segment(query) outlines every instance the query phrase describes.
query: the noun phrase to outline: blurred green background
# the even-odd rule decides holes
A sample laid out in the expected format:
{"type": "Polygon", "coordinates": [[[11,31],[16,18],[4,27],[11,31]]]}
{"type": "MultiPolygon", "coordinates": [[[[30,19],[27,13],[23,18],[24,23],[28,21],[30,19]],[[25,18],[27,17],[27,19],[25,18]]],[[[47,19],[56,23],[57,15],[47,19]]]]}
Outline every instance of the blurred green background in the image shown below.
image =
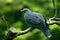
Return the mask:
{"type": "MultiPolygon", "coordinates": [[[[42,14],[46,19],[47,20],[52,17],[54,16],[53,9],[54,8],[53,5],[52,0],[0,0],[0,17],[4,15],[6,19],[7,20],[9,25],[8,29],[12,27],[16,28],[17,30],[18,31],[23,30],[27,28],[28,28],[29,25],[26,24],[23,17],[23,13],[20,12],[21,9],[25,6],[26,6],[31,9],[31,10],[42,14]]],[[[50,30],[49,30],[53,36],[51,39],[47,39],[41,31],[42,30],[35,29],[23,35],[18,36],[13,40],[60,40],[60,26],[55,24],[51,25],[49,25],[50,30]]],[[[0,40],[3,40],[4,39],[4,35],[5,35],[7,30],[5,22],[0,18],[0,40]]],[[[57,8],[57,17],[60,17],[60,0],[55,0],[55,1],[57,8]]]]}

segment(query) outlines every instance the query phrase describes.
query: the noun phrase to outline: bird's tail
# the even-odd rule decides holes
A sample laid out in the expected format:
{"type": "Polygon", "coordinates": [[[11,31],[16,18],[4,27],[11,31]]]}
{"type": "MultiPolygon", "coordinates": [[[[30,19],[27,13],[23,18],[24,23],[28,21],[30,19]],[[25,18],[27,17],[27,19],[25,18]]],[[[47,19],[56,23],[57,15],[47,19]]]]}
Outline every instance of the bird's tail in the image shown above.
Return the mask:
{"type": "Polygon", "coordinates": [[[39,29],[41,29],[44,34],[47,38],[51,38],[52,36],[50,32],[49,33],[48,28],[42,25],[40,25],[39,29]]]}
{"type": "Polygon", "coordinates": [[[47,38],[51,38],[52,36],[50,32],[46,29],[42,30],[45,35],[47,38]]]}

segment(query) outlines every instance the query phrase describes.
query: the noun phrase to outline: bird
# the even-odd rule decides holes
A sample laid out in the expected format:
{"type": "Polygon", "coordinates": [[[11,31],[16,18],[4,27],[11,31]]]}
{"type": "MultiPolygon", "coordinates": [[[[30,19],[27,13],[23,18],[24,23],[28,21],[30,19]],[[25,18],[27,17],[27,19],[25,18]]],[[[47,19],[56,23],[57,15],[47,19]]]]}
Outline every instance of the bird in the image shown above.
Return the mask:
{"type": "Polygon", "coordinates": [[[47,38],[51,38],[52,36],[50,32],[48,30],[45,19],[42,15],[42,14],[32,11],[31,10],[27,8],[24,8],[20,11],[23,12],[24,12],[24,18],[25,22],[32,26],[32,27],[36,27],[44,33],[44,34],[47,38]]]}

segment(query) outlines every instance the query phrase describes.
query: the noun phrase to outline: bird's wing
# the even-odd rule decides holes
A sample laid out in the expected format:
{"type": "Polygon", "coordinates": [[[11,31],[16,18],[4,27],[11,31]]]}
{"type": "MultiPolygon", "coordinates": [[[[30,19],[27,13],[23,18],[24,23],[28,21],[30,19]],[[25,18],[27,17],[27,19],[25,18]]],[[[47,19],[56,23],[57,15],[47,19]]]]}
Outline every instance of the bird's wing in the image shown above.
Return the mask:
{"type": "Polygon", "coordinates": [[[27,22],[31,24],[38,24],[45,21],[42,15],[41,15],[37,13],[33,12],[28,16],[31,17],[27,19],[27,22]]]}

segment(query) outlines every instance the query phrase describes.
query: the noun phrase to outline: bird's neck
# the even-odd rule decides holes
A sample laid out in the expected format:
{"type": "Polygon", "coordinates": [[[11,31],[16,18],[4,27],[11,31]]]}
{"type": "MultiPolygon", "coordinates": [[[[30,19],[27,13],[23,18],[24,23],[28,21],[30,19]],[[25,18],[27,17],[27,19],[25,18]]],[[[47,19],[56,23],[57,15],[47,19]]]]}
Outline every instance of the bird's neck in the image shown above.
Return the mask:
{"type": "Polygon", "coordinates": [[[29,14],[31,14],[31,12],[32,11],[28,10],[24,13],[29,14]]]}

